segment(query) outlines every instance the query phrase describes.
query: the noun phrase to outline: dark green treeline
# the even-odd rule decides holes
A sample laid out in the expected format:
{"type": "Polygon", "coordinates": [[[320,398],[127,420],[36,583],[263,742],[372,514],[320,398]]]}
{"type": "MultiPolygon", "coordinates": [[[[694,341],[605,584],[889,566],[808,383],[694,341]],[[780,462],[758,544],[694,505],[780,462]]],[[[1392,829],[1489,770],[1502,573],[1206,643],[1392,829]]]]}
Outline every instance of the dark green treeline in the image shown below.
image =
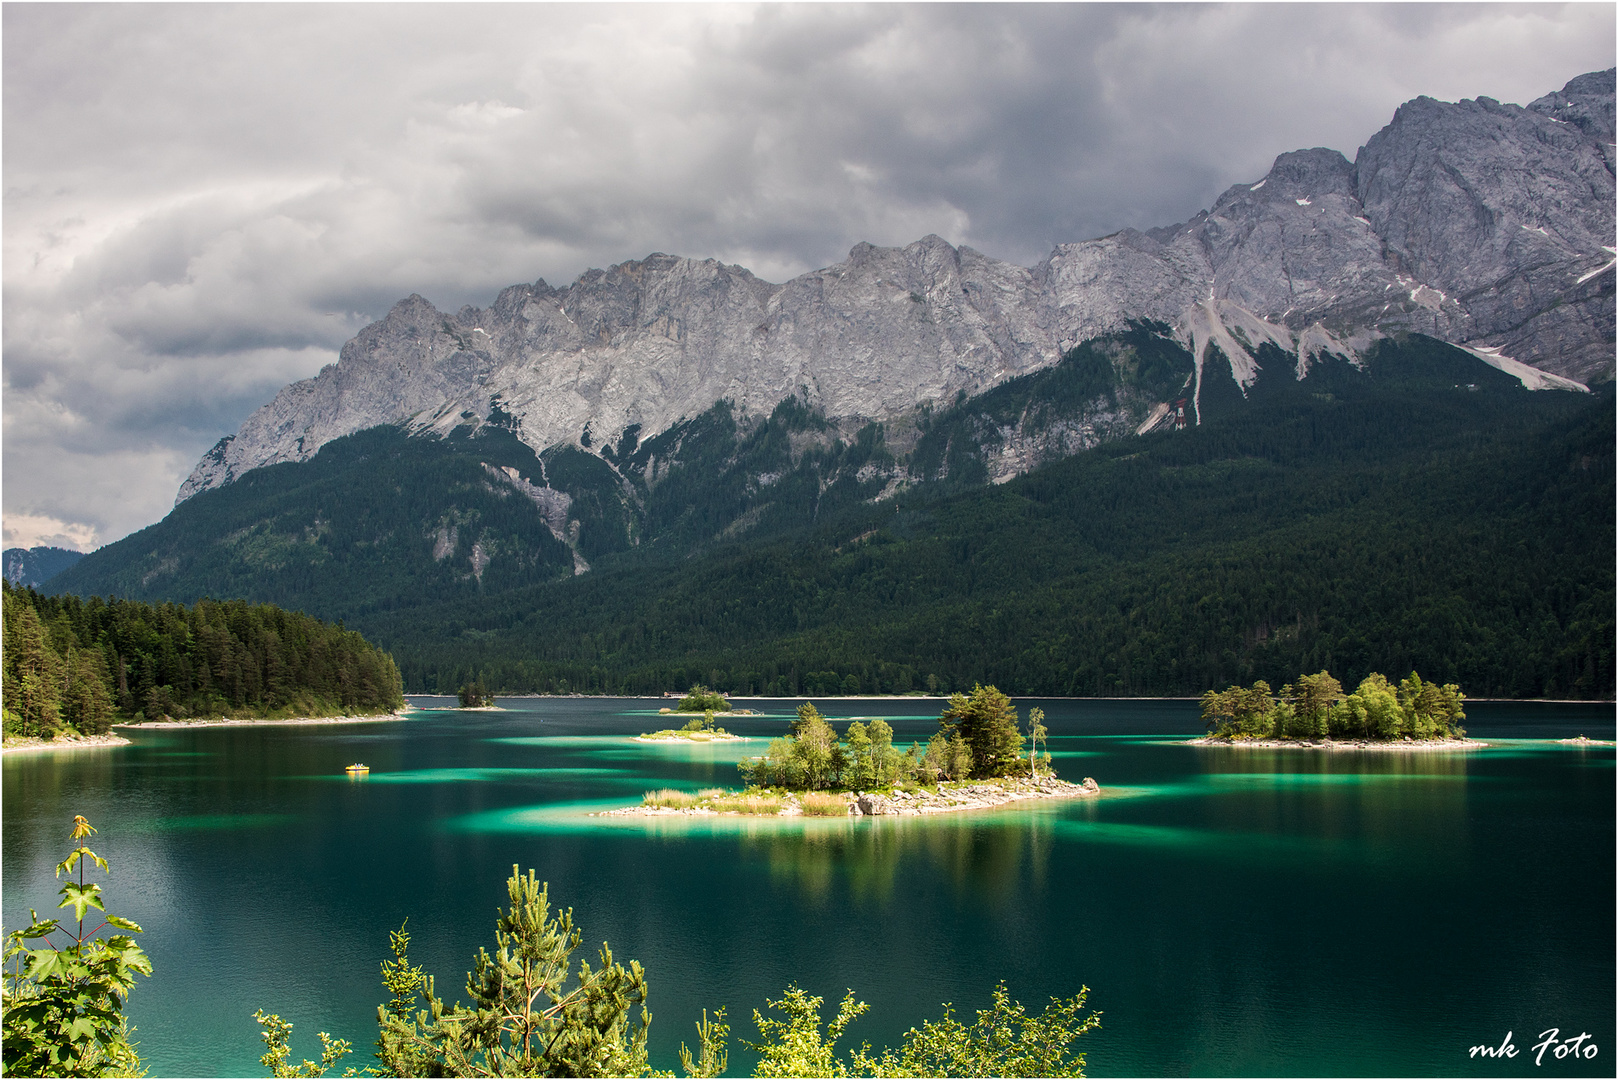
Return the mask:
{"type": "Polygon", "coordinates": [[[983,680],[1018,695],[1194,695],[1217,686],[1328,668],[1355,684],[1373,671],[1420,672],[1483,697],[1608,697],[1614,684],[1614,399],[1610,384],[1593,395],[1389,388],[1377,392],[1300,394],[1283,409],[1260,406],[1191,431],[1111,443],[1000,486],[941,499],[903,496],[778,540],[731,546],[679,564],[610,566],[561,584],[371,616],[366,629],[398,656],[409,689],[446,693],[475,676],[507,692],[653,693],[700,682],[730,693],[797,696],[961,690],[983,680]]]}
{"type": "Polygon", "coordinates": [[[61,596],[49,597],[4,583],[3,588],[4,651],[3,686],[5,734],[46,736],[68,729],[86,735],[105,733],[113,721],[226,716],[331,716],[391,711],[403,704],[401,678],[392,658],[357,633],[269,605],[203,600],[192,606],[61,596]]]}

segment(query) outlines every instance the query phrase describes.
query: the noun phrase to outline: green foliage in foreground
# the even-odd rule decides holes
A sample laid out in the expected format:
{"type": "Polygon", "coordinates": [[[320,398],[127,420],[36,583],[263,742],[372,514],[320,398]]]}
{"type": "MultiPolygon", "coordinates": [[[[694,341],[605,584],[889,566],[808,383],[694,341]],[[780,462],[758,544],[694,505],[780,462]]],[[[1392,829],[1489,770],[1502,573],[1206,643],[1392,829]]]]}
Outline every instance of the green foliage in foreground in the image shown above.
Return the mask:
{"type": "Polygon", "coordinates": [[[1380,741],[1403,739],[1461,739],[1467,734],[1459,722],[1465,719],[1459,685],[1425,682],[1414,671],[1396,687],[1380,673],[1373,672],[1362,681],[1354,693],[1345,695],[1339,681],[1324,670],[1315,675],[1303,675],[1273,696],[1269,684],[1262,680],[1247,688],[1232,686],[1223,691],[1207,691],[1201,699],[1202,717],[1215,737],[1231,739],[1344,738],[1380,741]]]}
{"type": "Polygon", "coordinates": [[[393,1000],[379,1007],[378,1058],[387,1074],[403,1076],[633,1076],[647,1073],[646,1041],[650,1017],[644,973],[636,960],[627,968],[615,962],[607,945],[602,944],[597,968],[582,960],[573,976],[570,958],[583,939],[573,924],[572,909],[552,914],[546,888],[514,866],[507,884],[510,906],[497,921],[495,955],[480,949],[466,984],[472,1004],[448,1006],[434,991],[433,979],[408,965],[408,937],[402,930],[393,937],[394,963],[389,971],[393,1000]]]}
{"type": "Polygon", "coordinates": [[[729,712],[732,708],[731,703],[722,695],[701,685],[694,686],[679,702],[674,711],[681,712],[729,712]]]}
{"type": "Polygon", "coordinates": [[[851,723],[841,738],[810,701],[800,707],[787,735],[770,743],[764,754],[738,762],[738,769],[750,785],[796,789],[874,790],[909,782],[932,785],[942,780],[986,779],[1024,773],[1035,776],[1050,758],[1039,759],[1036,746],[1045,736],[1042,710],[1031,710],[1027,735],[1020,729],[1017,712],[1007,696],[994,687],[978,685],[969,694],[952,694],[940,716],[939,731],[924,746],[915,742],[903,754],[892,745],[892,727],[881,719],[851,723]]]}
{"type": "Polygon", "coordinates": [[[1099,1013],[1083,1016],[1088,986],[1069,999],[1054,998],[1041,1015],[1029,1017],[1021,1003],[1013,1002],[1003,981],[994,988],[992,1006],[978,1012],[970,1026],[955,1018],[952,1005],[945,1003],[943,1018],[909,1030],[899,1048],[882,1050],[873,1056],[868,1042],[855,1049],[847,1061],[835,1057],[834,1043],[868,1007],[849,990],[822,1034],[820,1012],[823,1000],[792,985],[780,1000],[767,1002],[767,1008],[784,1013],[784,1020],[753,1013],[761,1039],[743,1043],[760,1055],[755,1077],[1082,1077],[1086,1056],[1070,1050],[1076,1038],[1100,1026],[1099,1013]]]}
{"type": "MultiPolygon", "coordinates": [[[[582,961],[572,975],[571,957],[583,938],[572,922],[572,911],[552,912],[546,887],[514,866],[507,884],[510,905],[497,919],[495,956],[480,948],[466,985],[473,1004],[449,1006],[435,994],[433,977],[408,961],[409,936],[403,928],[391,935],[393,960],[381,963],[382,982],[391,999],[378,1008],[377,1068],[367,1070],[370,1075],[459,1077],[518,1076],[671,1076],[650,1070],[646,1049],[649,1023],[646,980],[638,962],[619,965],[604,942],[597,969],[582,961]]],[[[765,1007],[784,1019],[753,1011],[759,1039],[743,1043],[759,1057],[755,1077],[861,1076],[1082,1077],[1085,1055],[1071,1052],[1076,1038],[1099,1026],[1099,1013],[1082,1016],[1088,987],[1069,999],[1054,999],[1040,1015],[1030,1017],[1000,983],[990,1006],[964,1025],[946,1003],[943,1018],[909,1030],[900,1047],[876,1052],[865,1042],[846,1059],[837,1057],[835,1044],[867,1006],[850,991],[823,1032],[819,1015],[823,1000],[793,986],[765,1007]]],[[[321,1032],[322,1061],[291,1065],[290,1024],[261,1010],[254,1015],[268,1049],[260,1061],[277,1077],[323,1077],[351,1048],[321,1032]]],[[[698,1051],[681,1046],[680,1058],[687,1077],[721,1076],[727,1066],[729,1026],[721,1009],[697,1023],[698,1051]]]]}
{"type": "Polygon", "coordinates": [[[223,716],[325,716],[388,712],[404,704],[399,673],[391,657],[352,631],[270,605],[203,600],[190,607],[72,596],[47,596],[0,581],[3,592],[5,734],[47,737],[66,731],[85,735],[104,734],[114,721],[223,716]]]}
{"type": "Polygon", "coordinates": [[[87,862],[109,873],[108,863],[81,842],[95,832],[84,817],[76,816],[70,839],[80,842],[56,868],[57,878],[67,875],[59,908],[72,907],[71,928],[58,919],[41,919],[30,910],[31,926],[6,935],[5,964],[16,964],[0,981],[3,990],[3,1072],[15,1076],[133,1076],[143,1074],[123,1011],[137,975],[151,976],[151,962],[129,934],[142,932],[135,923],[106,912],[98,883],[84,881],[87,862]],[[92,908],[101,913],[99,925],[86,930],[86,917],[92,908]],[[58,933],[67,938],[60,947],[50,939],[58,933]],[[128,932],[98,937],[109,928],[128,932]],[[29,947],[35,941],[44,941],[43,947],[29,947]]]}
{"type": "MultiPolygon", "coordinates": [[[[258,1009],[253,1018],[261,1027],[262,1038],[268,1049],[260,1059],[274,1077],[322,1077],[343,1057],[352,1051],[352,1044],[346,1040],[333,1038],[326,1032],[317,1033],[322,1045],[322,1057],[319,1063],[306,1059],[297,1065],[291,1064],[289,1042],[292,1024],[282,1020],[277,1014],[267,1014],[258,1009]]],[[[353,1076],[357,1073],[351,1068],[342,1075],[353,1076]]]]}

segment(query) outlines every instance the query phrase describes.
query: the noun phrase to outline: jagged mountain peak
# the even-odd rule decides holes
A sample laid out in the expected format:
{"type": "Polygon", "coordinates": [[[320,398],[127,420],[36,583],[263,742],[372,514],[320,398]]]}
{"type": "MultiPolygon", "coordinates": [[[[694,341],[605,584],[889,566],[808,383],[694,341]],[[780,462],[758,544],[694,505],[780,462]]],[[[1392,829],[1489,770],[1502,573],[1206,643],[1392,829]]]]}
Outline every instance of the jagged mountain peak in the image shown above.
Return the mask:
{"type": "Polygon", "coordinates": [[[1070,349],[1145,321],[1169,327],[1199,363],[1216,345],[1240,389],[1250,385],[1263,343],[1293,351],[1300,371],[1324,351],[1351,358],[1379,336],[1415,331],[1466,347],[1482,359],[1567,377],[1562,382],[1522,373],[1525,384],[1566,386],[1612,375],[1614,186],[1611,148],[1613,71],[1583,75],[1526,108],[1481,98],[1450,104],[1423,97],[1405,103],[1353,160],[1323,146],[1280,155],[1263,179],[1229,188],[1209,210],[1177,225],[1061,245],[1034,268],[1015,266],[931,234],[899,248],[857,243],[844,261],[775,285],[740,266],[659,253],[586,272],[560,290],[541,281],[505,288],[487,310],[469,306],[450,317],[414,294],[343,346],[339,363],[284,390],[202,458],[176,501],[273,462],[305,460],[333,438],[383,423],[443,433],[501,412],[531,448],[583,444],[586,430],[607,441],[634,427],[646,440],[727,400],[740,416],[763,415],[796,394],[844,426],[900,420],[922,406],[976,394],[1057,363],[1070,349]]]}
{"type": "Polygon", "coordinates": [[[1604,71],[1587,73],[1569,81],[1562,90],[1544,96],[1529,104],[1529,110],[1577,127],[1589,138],[1610,150],[1615,136],[1615,84],[1618,80],[1618,67],[1604,71]]]}
{"type": "Polygon", "coordinates": [[[1319,147],[1285,153],[1277,157],[1269,172],[1256,183],[1232,185],[1214,204],[1213,213],[1217,214],[1235,203],[1266,203],[1286,200],[1311,199],[1325,195],[1356,196],[1354,166],[1337,150],[1319,147]]]}

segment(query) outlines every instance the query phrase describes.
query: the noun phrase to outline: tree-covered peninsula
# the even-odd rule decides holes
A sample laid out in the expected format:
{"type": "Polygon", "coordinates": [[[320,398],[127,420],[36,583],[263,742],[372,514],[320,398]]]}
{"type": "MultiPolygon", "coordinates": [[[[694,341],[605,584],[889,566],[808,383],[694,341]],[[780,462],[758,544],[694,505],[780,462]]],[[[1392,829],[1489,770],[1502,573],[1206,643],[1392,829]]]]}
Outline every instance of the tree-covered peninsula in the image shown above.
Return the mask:
{"type": "Polygon", "coordinates": [[[1249,741],[1316,742],[1322,740],[1350,740],[1360,743],[1465,740],[1463,695],[1458,685],[1426,682],[1414,671],[1396,686],[1380,673],[1370,673],[1352,694],[1344,694],[1341,683],[1325,670],[1313,675],[1302,675],[1275,694],[1263,679],[1248,687],[1232,686],[1223,691],[1209,691],[1201,697],[1202,718],[1210,731],[1209,741],[1249,741]]]}
{"type": "Polygon", "coordinates": [[[172,719],[317,717],[385,713],[404,705],[400,675],[392,658],[353,631],[271,605],[203,600],[189,607],[65,595],[50,597],[3,582],[3,684],[5,737],[103,736],[113,723],[172,719]]]}

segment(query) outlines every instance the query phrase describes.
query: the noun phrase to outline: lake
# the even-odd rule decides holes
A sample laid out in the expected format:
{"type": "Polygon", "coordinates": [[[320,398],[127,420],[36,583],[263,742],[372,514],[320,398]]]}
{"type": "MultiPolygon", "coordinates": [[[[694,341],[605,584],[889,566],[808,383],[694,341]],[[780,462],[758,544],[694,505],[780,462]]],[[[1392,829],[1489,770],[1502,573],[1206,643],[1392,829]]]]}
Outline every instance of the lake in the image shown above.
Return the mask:
{"type": "MultiPolygon", "coordinates": [[[[1366,754],[1192,748],[1174,740],[1199,731],[1194,701],[1017,701],[1045,708],[1058,774],[1099,780],[1102,798],[925,818],[812,820],[598,818],[588,812],[634,803],[647,788],[737,785],[736,761],[782,731],[797,702],[737,701],[769,716],[721,721],[751,741],[707,746],[638,744],[628,737],[661,726],[659,700],[504,699],[505,712],[428,711],[383,724],[134,730],[130,747],[6,756],[3,768],[3,910],[7,930],[57,904],[51,867],[65,855],[71,816],[83,813],[101,831],[91,845],[112,863],[108,909],[140,922],[156,973],[134,990],[129,1011],[152,1076],[262,1075],[255,1008],[292,1020],[294,1057],[318,1057],[317,1030],[353,1040],[352,1064],[369,1064],[389,933],[408,917],[412,960],[436,975],[440,994],[459,998],[476,949],[488,944],[511,865],[537,869],[555,904],[573,908],[589,957],[604,939],[619,960],[640,959],[651,987],[653,1065],[673,1070],[703,1008],[726,1007],[733,1025],[731,1071],[750,1071],[751,1012],[795,982],[833,1005],[849,987],[872,1006],[849,1034],[884,1046],[950,1001],[969,1018],[1002,979],[1031,1012],[1086,985],[1104,1026],[1083,1039],[1090,1075],[1612,1075],[1615,1056],[1615,801],[1613,748],[1571,748],[1549,741],[1576,734],[1614,738],[1613,705],[1469,703],[1467,728],[1492,746],[1463,753],[1366,754]],[[1598,1057],[1533,1061],[1536,1036],[1590,1032],[1598,1057]],[[1508,1060],[1469,1058],[1469,1047],[1500,1044],[1509,1031],[1520,1055],[1508,1060]],[[342,774],[353,760],[372,766],[364,780],[342,774]]],[[[937,700],[817,700],[829,718],[888,716],[901,746],[936,730],[937,700]]]]}

